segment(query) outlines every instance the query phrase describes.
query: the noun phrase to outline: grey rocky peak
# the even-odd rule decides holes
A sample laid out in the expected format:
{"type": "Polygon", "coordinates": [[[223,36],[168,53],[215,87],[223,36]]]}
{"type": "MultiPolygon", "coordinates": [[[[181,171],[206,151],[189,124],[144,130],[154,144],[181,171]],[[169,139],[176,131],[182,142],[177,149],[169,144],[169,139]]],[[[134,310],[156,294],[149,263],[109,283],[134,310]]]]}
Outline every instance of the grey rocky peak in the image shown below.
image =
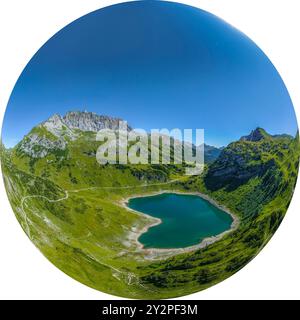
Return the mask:
{"type": "Polygon", "coordinates": [[[86,131],[97,132],[102,129],[106,129],[117,130],[119,127],[119,122],[124,120],[116,118],[103,115],[99,115],[95,113],[86,111],[84,112],[77,111],[73,111],[67,113],[63,118],[64,123],[71,129],[77,129],[82,131],[86,131]]]}
{"type": "MultiPolygon", "coordinates": [[[[17,148],[20,152],[25,153],[34,158],[42,158],[46,156],[50,153],[56,150],[65,150],[68,142],[74,140],[80,136],[81,132],[93,132],[95,133],[102,129],[106,129],[117,130],[119,127],[119,123],[124,120],[85,111],[84,112],[78,111],[71,111],[62,116],[58,114],[53,115],[45,121],[33,128],[31,132],[18,144],[17,148]]],[[[126,130],[132,130],[128,125],[126,130]]]]}
{"type": "Polygon", "coordinates": [[[35,133],[32,133],[25,137],[22,141],[18,146],[18,151],[27,154],[33,158],[42,158],[46,156],[50,152],[54,150],[65,150],[66,146],[66,142],[62,139],[58,139],[52,140],[43,135],[39,135],[35,133]]]}
{"type": "Polygon", "coordinates": [[[72,130],[65,125],[60,115],[56,114],[52,115],[47,121],[43,122],[40,126],[42,126],[48,130],[49,132],[58,137],[61,137],[63,133],[71,137],[73,136],[73,134],[72,130]]]}

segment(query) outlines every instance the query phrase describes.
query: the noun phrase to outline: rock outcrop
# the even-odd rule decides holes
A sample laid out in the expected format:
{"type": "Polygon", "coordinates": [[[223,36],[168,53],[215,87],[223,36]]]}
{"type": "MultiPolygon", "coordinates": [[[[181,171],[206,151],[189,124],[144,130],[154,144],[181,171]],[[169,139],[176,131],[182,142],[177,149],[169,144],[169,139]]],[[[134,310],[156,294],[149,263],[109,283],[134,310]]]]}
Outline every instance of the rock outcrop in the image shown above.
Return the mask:
{"type": "Polygon", "coordinates": [[[25,137],[22,141],[17,147],[18,152],[24,153],[28,155],[33,158],[42,158],[46,156],[51,150],[51,152],[55,150],[65,150],[66,146],[66,142],[62,139],[58,139],[52,140],[48,138],[44,135],[39,135],[35,133],[32,133],[25,137]]]}
{"type": "Polygon", "coordinates": [[[101,115],[97,115],[96,113],[88,112],[68,112],[62,119],[64,124],[71,129],[77,129],[82,131],[86,131],[97,132],[102,129],[106,129],[117,130],[119,127],[119,122],[124,120],[107,116],[101,115]]]}
{"type": "Polygon", "coordinates": [[[66,125],[60,115],[56,114],[55,114],[52,116],[46,121],[39,125],[41,127],[43,127],[48,131],[57,137],[68,136],[72,139],[75,135],[73,131],[66,125]]]}
{"type": "MultiPolygon", "coordinates": [[[[46,156],[51,152],[56,151],[61,151],[65,150],[69,141],[74,140],[79,137],[81,133],[88,132],[93,132],[95,133],[102,129],[106,129],[117,130],[119,127],[119,123],[122,119],[100,115],[90,112],[71,111],[62,116],[55,114],[48,119],[32,129],[30,133],[24,137],[22,141],[17,146],[17,151],[28,155],[34,158],[42,158],[46,156]]],[[[128,125],[126,130],[132,130],[128,125]]]]}

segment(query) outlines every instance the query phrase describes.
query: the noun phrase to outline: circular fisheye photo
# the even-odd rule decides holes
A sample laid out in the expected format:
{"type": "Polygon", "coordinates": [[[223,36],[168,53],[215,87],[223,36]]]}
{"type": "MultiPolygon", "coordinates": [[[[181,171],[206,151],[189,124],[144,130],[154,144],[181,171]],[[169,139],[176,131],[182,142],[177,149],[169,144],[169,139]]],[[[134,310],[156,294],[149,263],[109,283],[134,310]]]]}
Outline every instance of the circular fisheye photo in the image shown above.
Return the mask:
{"type": "Polygon", "coordinates": [[[16,217],[25,233],[46,258],[66,274],[87,286],[112,295],[138,299],[158,299],[178,297],[201,291],[230,277],[254,258],[268,242],[283,220],[293,195],[297,178],[300,152],[298,128],[292,103],[282,79],[266,55],[245,35],[224,21],[209,13],[183,4],[161,1],[133,1],[104,8],[84,16],[65,27],[44,44],[29,62],[16,83],[7,106],[1,134],[1,165],[7,194],[16,217]]]}

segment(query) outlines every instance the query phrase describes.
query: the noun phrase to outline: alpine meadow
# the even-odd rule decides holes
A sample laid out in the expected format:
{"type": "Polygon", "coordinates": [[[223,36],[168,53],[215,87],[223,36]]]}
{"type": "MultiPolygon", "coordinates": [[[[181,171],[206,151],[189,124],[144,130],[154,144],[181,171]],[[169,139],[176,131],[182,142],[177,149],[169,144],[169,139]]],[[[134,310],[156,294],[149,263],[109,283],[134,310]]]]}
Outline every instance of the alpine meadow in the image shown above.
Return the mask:
{"type": "Polygon", "coordinates": [[[13,149],[6,149],[2,146],[2,167],[6,189],[17,218],[25,232],[46,257],[59,268],[77,280],[94,288],[112,294],[133,298],[153,299],[174,297],[202,290],[232,275],[257,255],[276,230],[284,217],[292,196],[297,177],[300,153],[299,136],[271,135],[259,128],[222,149],[219,155],[207,165],[203,174],[199,176],[185,176],[182,166],[171,165],[99,165],[94,155],[100,142],[96,142],[96,133],[92,129],[94,123],[113,128],[116,119],[98,116],[88,112],[71,112],[63,117],[56,115],[34,128],[13,149]],[[126,209],[121,202],[130,196],[163,192],[198,193],[229,209],[239,220],[238,226],[216,241],[211,239],[198,248],[158,250],[141,248],[137,240],[146,227],[153,224],[151,217],[126,209]],[[78,125],[84,123],[85,127],[78,125]]]}
{"type": "Polygon", "coordinates": [[[291,99],[282,79],[271,62],[252,40],[223,20],[203,10],[178,3],[166,1],[131,1],[100,9],[83,16],[66,26],[47,41],[28,62],[15,85],[7,105],[2,128],[0,147],[2,172],[9,201],[18,222],[31,241],[50,262],[66,274],[85,285],[112,295],[136,299],[162,299],[178,297],[200,291],[219,283],[240,270],[262,250],[276,231],[285,216],[295,189],[299,169],[300,145],[298,125],[291,99]]]}

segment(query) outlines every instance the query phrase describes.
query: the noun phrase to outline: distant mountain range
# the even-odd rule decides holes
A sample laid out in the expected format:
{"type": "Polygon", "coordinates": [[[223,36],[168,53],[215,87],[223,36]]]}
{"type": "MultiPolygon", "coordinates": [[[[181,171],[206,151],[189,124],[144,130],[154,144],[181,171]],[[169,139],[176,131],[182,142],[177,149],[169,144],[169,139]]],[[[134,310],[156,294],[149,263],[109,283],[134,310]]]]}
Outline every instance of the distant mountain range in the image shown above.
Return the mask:
{"type": "MultiPolygon", "coordinates": [[[[42,158],[54,151],[62,151],[66,149],[69,141],[73,141],[86,133],[95,133],[102,129],[118,130],[119,126],[119,122],[124,120],[112,117],[100,115],[90,112],[71,111],[62,116],[55,114],[47,120],[33,128],[22,140],[17,146],[17,150],[34,158],[42,158]]],[[[204,155],[206,163],[211,163],[218,157],[222,149],[212,146],[204,144],[204,155]]],[[[132,130],[132,127],[128,126],[128,131],[132,130]]]]}

